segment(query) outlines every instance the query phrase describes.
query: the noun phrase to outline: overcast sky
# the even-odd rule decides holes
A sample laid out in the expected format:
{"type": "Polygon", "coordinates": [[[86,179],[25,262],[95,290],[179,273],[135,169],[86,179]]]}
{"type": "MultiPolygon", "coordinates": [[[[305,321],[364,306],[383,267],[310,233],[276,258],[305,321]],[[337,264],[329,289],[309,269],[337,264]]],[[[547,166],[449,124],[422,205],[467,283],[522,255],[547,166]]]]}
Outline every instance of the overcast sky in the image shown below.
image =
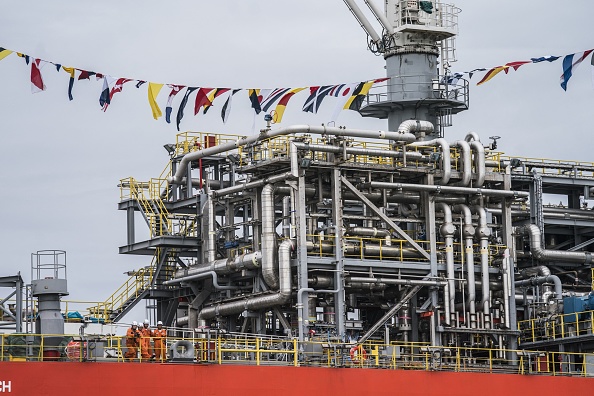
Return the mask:
{"type": "MultiPolygon", "coordinates": [[[[384,76],[384,60],[366,50],[366,36],[341,0],[303,0],[131,1],[109,0],[98,2],[4,0],[0,5],[0,46],[46,60],[120,77],[197,86],[252,88],[293,87],[361,81],[384,76]]],[[[0,62],[0,111],[3,117],[0,138],[0,246],[2,254],[0,275],[12,275],[21,270],[26,281],[30,282],[30,253],[43,249],[67,250],[70,300],[103,300],[127,279],[123,272],[150,264],[150,258],[117,255],[118,247],[126,243],[125,213],[116,210],[119,199],[118,180],[131,175],[142,181],[159,175],[169,158],[162,146],[175,141],[176,127],[152,119],[145,86],[139,90],[128,84],[104,114],[98,103],[101,81],[76,81],[72,103],[67,98],[68,74],[56,72],[49,64],[43,71],[47,91],[31,95],[29,71],[23,60],[12,55],[0,62]]],[[[562,61],[525,66],[478,87],[472,84],[470,110],[457,116],[445,136],[450,140],[462,139],[468,131],[476,131],[486,142],[491,135],[501,136],[499,149],[513,155],[592,161],[591,148],[592,118],[594,99],[589,62],[577,70],[566,93],[558,86],[562,61]]],[[[548,55],[563,55],[594,48],[592,20],[594,2],[587,0],[564,2],[548,0],[500,0],[496,2],[461,0],[453,3],[461,8],[457,46],[458,61],[451,70],[463,71],[548,55]]],[[[205,116],[193,117],[188,110],[181,129],[250,135],[252,120],[245,92],[236,97],[229,122],[224,126],[219,118],[221,102],[205,116]]],[[[304,99],[303,94],[292,99],[282,125],[326,122],[335,106],[328,100],[316,115],[299,112],[304,99]]],[[[367,129],[386,129],[386,121],[360,118],[355,112],[343,112],[338,124],[367,129]]],[[[158,99],[164,112],[167,88],[158,99]]]]}

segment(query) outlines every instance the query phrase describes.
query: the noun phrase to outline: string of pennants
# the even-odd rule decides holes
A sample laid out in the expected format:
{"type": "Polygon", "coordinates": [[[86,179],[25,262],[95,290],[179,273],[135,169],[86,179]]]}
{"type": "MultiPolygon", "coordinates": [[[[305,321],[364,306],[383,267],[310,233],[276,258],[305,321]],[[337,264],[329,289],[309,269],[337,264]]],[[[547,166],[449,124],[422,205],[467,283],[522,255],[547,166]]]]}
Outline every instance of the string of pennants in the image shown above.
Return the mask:
{"type": "MultiPolygon", "coordinates": [[[[501,66],[493,67],[489,69],[485,68],[479,68],[466,72],[449,74],[444,77],[446,83],[455,85],[457,81],[467,76],[471,79],[475,73],[486,72],[483,77],[476,85],[481,85],[489,81],[502,71],[506,74],[511,70],[517,71],[522,66],[528,64],[534,64],[544,62],[554,62],[563,57],[562,66],[562,73],[560,77],[560,85],[566,91],[568,87],[568,82],[579,65],[589,56],[594,52],[594,48],[589,50],[583,51],[563,56],[543,56],[524,61],[517,61],[509,62],[501,66]]],[[[592,72],[592,80],[594,85],[594,54],[591,58],[592,72]]]]}
{"type": "Polygon", "coordinates": [[[194,116],[201,112],[205,115],[213,105],[215,100],[220,97],[226,98],[220,112],[223,123],[227,122],[231,110],[233,97],[241,91],[246,91],[251,107],[257,115],[263,112],[271,114],[275,123],[281,123],[286,108],[293,96],[301,91],[309,90],[309,95],[303,106],[303,112],[317,113],[324,99],[328,97],[336,97],[336,105],[330,120],[335,122],[342,110],[359,110],[365,98],[374,84],[386,81],[387,77],[360,82],[318,86],[291,88],[263,89],[211,88],[173,84],[164,84],[129,78],[115,78],[105,74],[72,67],[66,67],[59,63],[47,61],[0,47],[0,61],[13,53],[24,59],[31,69],[31,84],[32,94],[46,90],[43,78],[42,70],[49,64],[59,72],[65,72],[70,76],[68,86],[68,99],[73,101],[73,90],[75,81],[90,80],[92,76],[98,81],[102,81],[102,87],[98,102],[104,112],[112,103],[115,95],[123,91],[124,86],[129,83],[138,88],[146,84],[148,88],[148,100],[154,119],[160,119],[163,114],[156,99],[165,85],[170,89],[165,110],[165,119],[167,123],[171,123],[173,118],[173,100],[179,93],[182,98],[175,115],[175,121],[178,131],[188,103],[192,97],[194,101],[194,116]]]}
{"type": "MultiPolygon", "coordinates": [[[[89,80],[94,76],[97,81],[102,81],[102,87],[99,99],[99,103],[103,111],[107,110],[116,94],[122,92],[125,84],[132,83],[137,88],[147,84],[148,100],[154,119],[160,119],[163,114],[156,100],[165,85],[170,89],[165,110],[165,119],[168,124],[172,122],[174,97],[184,91],[175,116],[175,121],[178,131],[191,95],[194,100],[194,116],[201,112],[205,115],[213,105],[215,100],[220,97],[224,97],[224,103],[221,109],[221,116],[223,123],[227,122],[231,110],[233,97],[241,91],[246,91],[251,107],[257,115],[262,112],[271,114],[275,123],[281,123],[286,108],[293,96],[302,91],[309,90],[309,95],[301,108],[305,112],[317,113],[323,100],[328,97],[335,97],[335,107],[329,121],[334,123],[342,110],[359,110],[365,98],[374,84],[386,81],[388,78],[382,78],[353,83],[293,88],[259,89],[231,88],[210,88],[172,84],[164,84],[129,78],[115,78],[105,74],[72,67],[67,67],[57,63],[44,60],[0,47],[0,61],[13,53],[24,59],[31,69],[31,84],[32,94],[46,90],[43,78],[42,69],[50,63],[58,72],[64,72],[69,75],[68,92],[69,100],[73,100],[74,81],[89,80]]],[[[593,49],[562,56],[545,56],[523,61],[515,61],[491,68],[478,68],[467,72],[446,74],[443,82],[454,85],[467,75],[470,80],[475,73],[486,72],[476,85],[481,85],[489,81],[502,71],[506,74],[511,70],[517,71],[522,65],[546,62],[554,62],[563,57],[560,84],[565,91],[571,77],[579,65],[594,52],[593,49]]],[[[591,57],[593,84],[594,82],[594,56],[591,57]]]]}

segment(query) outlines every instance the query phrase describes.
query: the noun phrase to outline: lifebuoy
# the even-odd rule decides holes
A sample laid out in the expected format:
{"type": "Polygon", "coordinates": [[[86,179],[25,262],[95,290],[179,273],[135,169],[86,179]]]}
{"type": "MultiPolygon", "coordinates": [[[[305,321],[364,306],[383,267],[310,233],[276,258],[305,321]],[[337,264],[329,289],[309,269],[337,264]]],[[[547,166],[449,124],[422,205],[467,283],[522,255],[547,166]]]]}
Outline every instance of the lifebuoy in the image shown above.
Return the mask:
{"type": "Polygon", "coordinates": [[[350,357],[353,362],[361,362],[366,360],[367,359],[367,355],[366,350],[361,346],[363,345],[355,345],[357,346],[353,346],[350,350],[350,357]]]}

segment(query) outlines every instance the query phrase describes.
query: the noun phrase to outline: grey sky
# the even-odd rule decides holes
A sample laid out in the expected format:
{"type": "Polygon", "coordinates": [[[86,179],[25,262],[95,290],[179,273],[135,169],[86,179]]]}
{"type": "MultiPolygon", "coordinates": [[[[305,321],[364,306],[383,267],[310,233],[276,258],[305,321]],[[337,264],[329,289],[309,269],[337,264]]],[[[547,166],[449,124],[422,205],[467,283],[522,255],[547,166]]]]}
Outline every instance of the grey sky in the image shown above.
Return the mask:
{"type": "MultiPolygon", "coordinates": [[[[290,87],[360,81],[384,76],[383,59],[366,51],[365,35],[341,0],[280,0],[155,1],[129,2],[112,0],[92,3],[53,1],[3,1],[0,5],[0,45],[51,61],[111,75],[187,85],[256,88],[290,87]]],[[[67,97],[68,76],[46,67],[43,71],[47,92],[30,94],[29,69],[22,60],[13,55],[0,62],[0,106],[3,122],[0,137],[0,239],[2,275],[12,275],[20,270],[30,282],[30,253],[42,249],[66,249],[71,300],[103,300],[126,280],[122,272],[149,264],[150,259],[117,255],[117,247],[125,243],[125,214],[116,210],[119,179],[130,176],[143,180],[158,176],[168,159],[162,145],[175,141],[176,127],[152,119],[145,87],[139,90],[128,84],[104,114],[98,103],[102,83],[94,81],[76,81],[72,103],[67,97]]],[[[445,137],[453,141],[472,131],[477,131],[484,140],[489,136],[501,135],[500,149],[508,154],[591,161],[591,117],[594,101],[589,64],[581,65],[570,82],[568,93],[559,88],[561,62],[525,66],[507,75],[502,73],[484,86],[471,86],[471,109],[455,118],[445,137]]],[[[502,0],[495,2],[461,0],[452,2],[461,8],[456,72],[548,55],[564,55],[594,47],[591,17],[594,13],[594,2],[587,0],[567,2],[502,0]]],[[[228,125],[219,121],[220,103],[205,116],[193,117],[188,110],[181,129],[246,135],[251,133],[252,118],[245,92],[236,98],[228,125]]],[[[290,103],[282,125],[326,122],[334,106],[327,100],[317,116],[300,112],[303,94],[290,103]]],[[[368,129],[385,129],[385,121],[364,119],[352,112],[342,113],[339,124],[368,129]]],[[[165,88],[158,100],[164,112],[165,88]]]]}

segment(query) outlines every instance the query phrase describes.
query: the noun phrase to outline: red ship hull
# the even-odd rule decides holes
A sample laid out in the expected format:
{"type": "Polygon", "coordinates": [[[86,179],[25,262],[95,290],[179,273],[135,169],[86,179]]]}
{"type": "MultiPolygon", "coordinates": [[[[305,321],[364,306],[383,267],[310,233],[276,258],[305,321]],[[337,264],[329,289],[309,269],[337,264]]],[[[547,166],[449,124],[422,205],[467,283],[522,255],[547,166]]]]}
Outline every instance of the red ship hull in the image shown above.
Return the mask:
{"type": "Polygon", "coordinates": [[[589,394],[594,387],[594,379],[575,377],[560,377],[533,375],[439,372],[366,369],[246,366],[182,364],[128,363],[30,362],[0,362],[0,392],[18,395],[75,395],[96,396],[134,394],[146,391],[150,394],[223,395],[262,395],[275,394],[284,396],[299,395],[410,395],[464,395],[499,396],[503,394],[542,395],[553,391],[565,394],[589,394]]]}

